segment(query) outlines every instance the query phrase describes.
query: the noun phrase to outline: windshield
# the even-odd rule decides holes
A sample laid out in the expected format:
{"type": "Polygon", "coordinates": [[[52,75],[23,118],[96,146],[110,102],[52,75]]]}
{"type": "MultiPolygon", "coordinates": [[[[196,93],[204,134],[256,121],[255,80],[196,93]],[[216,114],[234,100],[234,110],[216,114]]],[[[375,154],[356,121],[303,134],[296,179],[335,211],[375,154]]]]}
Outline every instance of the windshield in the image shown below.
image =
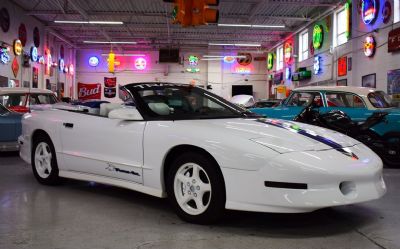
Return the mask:
{"type": "Polygon", "coordinates": [[[372,105],[376,108],[388,108],[393,107],[392,101],[391,97],[384,92],[382,91],[376,91],[368,94],[368,98],[372,105]]]}
{"type": "Polygon", "coordinates": [[[254,115],[245,109],[244,109],[229,102],[205,90],[195,87],[162,83],[152,83],[148,84],[135,84],[124,86],[133,96],[135,100],[135,103],[147,118],[172,120],[181,119],[199,119],[230,118],[234,118],[254,115]]]}
{"type": "MultiPolygon", "coordinates": [[[[26,105],[26,101],[27,95],[26,93],[11,93],[9,94],[5,94],[0,96],[0,103],[4,105],[5,107],[24,106],[26,105]]],[[[30,105],[45,104],[54,104],[58,102],[56,98],[53,94],[43,93],[31,93],[30,96],[30,105]]]]}

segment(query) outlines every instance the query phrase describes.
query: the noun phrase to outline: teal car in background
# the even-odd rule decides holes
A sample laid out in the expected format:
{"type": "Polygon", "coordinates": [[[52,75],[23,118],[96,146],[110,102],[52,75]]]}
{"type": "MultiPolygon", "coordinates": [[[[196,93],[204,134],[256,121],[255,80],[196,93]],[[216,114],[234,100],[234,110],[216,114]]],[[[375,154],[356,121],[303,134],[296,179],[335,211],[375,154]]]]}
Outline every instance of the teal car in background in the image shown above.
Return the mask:
{"type": "Polygon", "coordinates": [[[19,151],[19,146],[17,141],[18,137],[21,133],[21,124],[22,114],[20,113],[12,112],[6,108],[0,103],[0,152],[5,151],[19,151]]]}
{"type": "Polygon", "coordinates": [[[307,106],[311,103],[320,113],[324,113],[335,110],[339,110],[345,112],[354,122],[363,122],[375,112],[387,112],[388,114],[383,122],[378,123],[370,128],[372,135],[389,142],[395,147],[388,150],[390,154],[387,158],[396,158],[391,161],[396,165],[400,163],[400,108],[393,107],[391,103],[391,99],[385,92],[370,88],[359,87],[337,86],[327,87],[317,86],[305,87],[294,89],[288,98],[279,106],[272,108],[251,108],[250,111],[270,118],[274,118],[292,120],[307,106]]]}

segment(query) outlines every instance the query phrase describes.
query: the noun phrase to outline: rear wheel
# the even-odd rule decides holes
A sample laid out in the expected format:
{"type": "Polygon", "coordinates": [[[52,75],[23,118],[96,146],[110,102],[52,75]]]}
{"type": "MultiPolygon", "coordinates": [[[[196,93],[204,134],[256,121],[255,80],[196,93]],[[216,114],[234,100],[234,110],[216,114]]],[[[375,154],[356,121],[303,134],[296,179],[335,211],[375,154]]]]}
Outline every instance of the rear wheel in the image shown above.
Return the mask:
{"type": "Polygon", "coordinates": [[[41,184],[50,185],[54,185],[59,183],[59,172],[57,164],[56,156],[54,147],[49,137],[44,135],[39,135],[33,142],[31,159],[32,165],[33,173],[35,177],[41,184]]]}
{"type": "Polygon", "coordinates": [[[382,152],[381,156],[386,166],[400,168],[400,134],[396,133],[390,133],[385,135],[384,135],[383,139],[385,142],[385,147],[382,152]]]}
{"type": "Polygon", "coordinates": [[[201,224],[208,224],[217,221],[222,215],[225,205],[225,188],[223,178],[217,164],[207,156],[199,153],[187,153],[178,157],[173,163],[167,175],[166,184],[167,192],[171,203],[179,217],[186,221],[201,224]]]}

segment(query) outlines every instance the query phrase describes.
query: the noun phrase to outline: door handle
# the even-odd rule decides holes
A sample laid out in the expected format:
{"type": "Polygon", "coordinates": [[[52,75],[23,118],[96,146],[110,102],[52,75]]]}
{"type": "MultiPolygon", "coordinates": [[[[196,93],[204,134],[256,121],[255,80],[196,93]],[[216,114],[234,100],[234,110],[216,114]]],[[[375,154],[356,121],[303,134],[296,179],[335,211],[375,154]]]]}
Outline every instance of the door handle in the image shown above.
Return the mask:
{"type": "Polygon", "coordinates": [[[74,124],[72,123],[63,123],[64,127],[67,128],[73,128],[74,124]]]}

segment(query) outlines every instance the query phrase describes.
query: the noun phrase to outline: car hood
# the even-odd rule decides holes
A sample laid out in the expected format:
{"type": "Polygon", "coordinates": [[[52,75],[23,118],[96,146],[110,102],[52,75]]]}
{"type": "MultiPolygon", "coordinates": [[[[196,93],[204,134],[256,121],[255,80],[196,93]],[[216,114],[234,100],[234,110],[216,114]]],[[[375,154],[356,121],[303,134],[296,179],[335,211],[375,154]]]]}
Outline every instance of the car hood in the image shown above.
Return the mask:
{"type": "Polygon", "coordinates": [[[302,151],[317,151],[335,149],[339,149],[353,146],[360,143],[359,141],[340,133],[319,127],[296,122],[276,119],[263,119],[218,119],[210,120],[207,122],[210,127],[218,130],[226,135],[233,136],[237,136],[248,139],[271,149],[279,153],[286,153],[302,151]]]}

